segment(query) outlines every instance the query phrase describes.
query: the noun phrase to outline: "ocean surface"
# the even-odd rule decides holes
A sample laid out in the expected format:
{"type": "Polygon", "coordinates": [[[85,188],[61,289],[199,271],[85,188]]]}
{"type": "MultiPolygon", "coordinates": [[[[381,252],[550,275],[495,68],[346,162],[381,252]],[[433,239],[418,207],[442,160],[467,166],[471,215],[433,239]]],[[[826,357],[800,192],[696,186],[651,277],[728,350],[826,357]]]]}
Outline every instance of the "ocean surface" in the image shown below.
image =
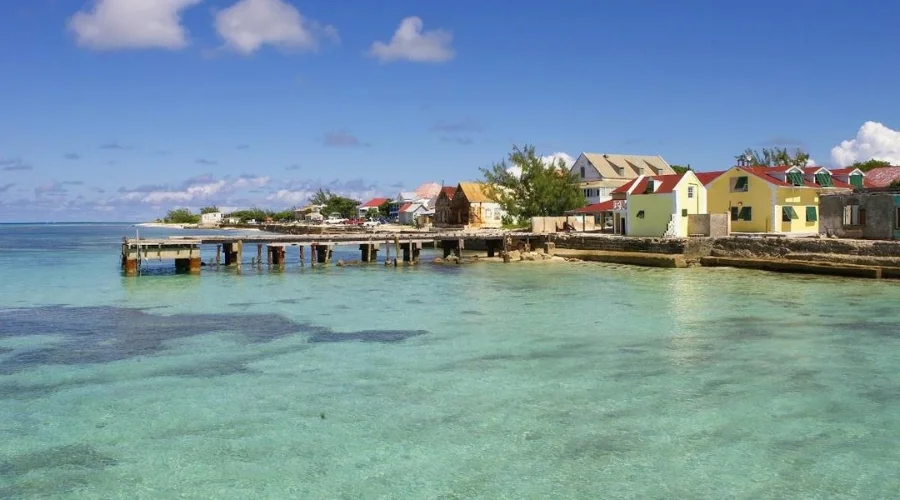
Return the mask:
{"type": "MultiPolygon", "coordinates": [[[[588,263],[475,264],[463,266],[300,268],[294,254],[283,271],[204,269],[201,276],[171,274],[171,265],[150,267],[137,279],[121,275],[118,245],[134,226],[85,225],[0,225],[0,498],[122,499],[547,499],[895,499],[900,493],[900,285],[895,282],[784,275],[731,269],[657,269],[588,263]]],[[[163,236],[166,230],[141,229],[141,236],[163,236]]],[[[359,258],[356,251],[335,257],[359,258]]]]}

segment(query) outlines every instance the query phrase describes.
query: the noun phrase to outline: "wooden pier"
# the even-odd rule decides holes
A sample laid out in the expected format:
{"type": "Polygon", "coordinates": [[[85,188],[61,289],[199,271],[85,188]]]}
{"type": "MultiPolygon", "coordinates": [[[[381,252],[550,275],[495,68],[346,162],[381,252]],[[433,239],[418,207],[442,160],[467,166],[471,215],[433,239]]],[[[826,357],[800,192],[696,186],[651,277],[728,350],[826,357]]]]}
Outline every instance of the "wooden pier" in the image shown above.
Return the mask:
{"type": "Polygon", "coordinates": [[[309,248],[309,266],[325,265],[333,261],[333,249],[338,246],[356,246],[359,250],[361,263],[375,263],[382,248],[386,263],[396,265],[418,264],[421,250],[425,244],[442,249],[444,258],[454,255],[459,257],[467,245],[485,249],[488,257],[503,256],[507,261],[508,252],[513,249],[526,249],[543,242],[545,235],[530,233],[497,231],[473,233],[362,233],[287,235],[274,234],[175,236],[164,239],[124,238],[121,249],[121,265],[126,275],[133,276],[139,274],[142,263],[174,260],[176,272],[199,273],[203,266],[201,246],[215,246],[215,266],[240,267],[245,263],[245,250],[252,252],[249,264],[254,265],[284,266],[289,248],[297,248],[301,267],[306,263],[306,249],[309,248]]]}

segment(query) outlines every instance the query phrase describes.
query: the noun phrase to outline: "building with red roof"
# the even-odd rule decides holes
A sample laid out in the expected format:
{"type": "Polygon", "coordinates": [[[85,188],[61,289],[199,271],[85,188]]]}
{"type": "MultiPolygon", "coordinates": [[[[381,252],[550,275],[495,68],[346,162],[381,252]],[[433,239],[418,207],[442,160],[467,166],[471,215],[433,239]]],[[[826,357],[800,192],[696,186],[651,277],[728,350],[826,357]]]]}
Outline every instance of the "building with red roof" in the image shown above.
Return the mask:
{"type": "Polygon", "coordinates": [[[721,213],[730,213],[732,231],[752,233],[817,234],[819,230],[819,220],[818,207],[820,194],[852,191],[855,184],[864,182],[854,170],[835,175],[825,167],[815,166],[778,166],[774,167],[752,166],[735,166],[705,182],[708,194],[708,206],[710,214],[721,213]]]}
{"type": "Polygon", "coordinates": [[[387,198],[373,198],[368,201],[358,206],[358,216],[361,218],[365,218],[368,214],[370,210],[378,210],[380,206],[390,200],[387,198]]]}
{"type": "Polygon", "coordinates": [[[641,176],[616,189],[613,194],[625,194],[627,203],[626,218],[624,233],[630,236],[657,237],[688,237],[690,232],[689,221],[691,215],[707,214],[707,192],[705,187],[692,170],[685,173],[655,176],[641,176]]]}

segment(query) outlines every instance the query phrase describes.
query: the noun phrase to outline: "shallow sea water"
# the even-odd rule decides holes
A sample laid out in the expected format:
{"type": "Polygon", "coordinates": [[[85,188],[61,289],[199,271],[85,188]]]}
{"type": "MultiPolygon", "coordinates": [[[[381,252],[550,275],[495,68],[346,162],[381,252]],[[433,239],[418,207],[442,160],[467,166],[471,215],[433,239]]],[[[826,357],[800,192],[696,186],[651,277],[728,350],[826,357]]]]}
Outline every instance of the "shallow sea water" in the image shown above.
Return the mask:
{"type": "Polygon", "coordinates": [[[204,269],[202,277],[167,275],[160,271],[129,279],[118,271],[118,241],[135,230],[128,226],[0,226],[0,498],[365,498],[461,499],[476,498],[710,498],[898,498],[900,482],[900,323],[898,283],[773,274],[729,269],[656,269],[587,263],[488,264],[454,267],[423,265],[414,269],[367,267],[299,269],[294,254],[283,272],[204,269]]]}

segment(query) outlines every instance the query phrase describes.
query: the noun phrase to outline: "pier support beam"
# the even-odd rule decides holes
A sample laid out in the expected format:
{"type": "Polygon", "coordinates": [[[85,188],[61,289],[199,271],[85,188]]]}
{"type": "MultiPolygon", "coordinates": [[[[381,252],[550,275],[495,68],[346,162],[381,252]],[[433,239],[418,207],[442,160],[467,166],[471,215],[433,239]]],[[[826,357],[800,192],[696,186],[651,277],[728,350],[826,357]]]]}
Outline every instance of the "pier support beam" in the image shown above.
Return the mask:
{"type": "Polygon", "coordinates": [[[123,267],[127,276],[136,276],[138,272],[138,261],[135,259],[130,259],[123,255],[123,267]]]}
{"type": "Polygon", "coordinates": [[[299,259],[300,267],[304,267],[304,248],[301,244],[299,247],[299,259]]]}
{"type": "Polygon", "coordinates": [[[442,240],[441,243],[444,258],[448,257],[452,254],[458,257],[461,257],[461,251],[464,247],[464,242],[463,238],[458,240],[442,240]]]}
{"type": "Polygon", "coordinates": [[[195,274],[201,272],[201,260],[199,255],[197,256],[193,256],[189,258],[181,258],[175,259],[176,273],[190,273],[195,274]]]}
{"type": "Polygon", "coordinates": [[[273,246],[269,248],[271,256],[271,264],[279,267],[284,266],[285,262],[286,249],[282,246],[273,246]]]}
{"type": "Polygon", "coordinates": [[[327,245],[317,245],[315,248],[315,254],[314,258],[316,263],[323,264],[330,261],[332,253],[331,247],[327,245]]]}
{"type": "Polygon", "coordinates": [[[495,257],[495,255],[497,248],[502,246],[501,241],[495,240],[486,240],[487,252],[487,256],[490,258],[495,257]]]}
{"type": "Polygon", "coordinates": [[[223,248],[225,256],[225,265],[228,266],[240,265],[242,258],[242,244],[241,240],[236,242],[223,244],[223,248]]]}
{"type": "Polygon", "coordinates": [[[377,261],[377,254],[379,250],[377,244],[360,244],[359,248],[361,252],[361,262],[373,262],[377,261]]]}
{"type": "Polygon", "coordinates": [[[406,242],[408,243],[401,243],[402,257],[403,262],[410,262],[414,263],[418,262],[421,249],[421,242],[406,242]]]}

